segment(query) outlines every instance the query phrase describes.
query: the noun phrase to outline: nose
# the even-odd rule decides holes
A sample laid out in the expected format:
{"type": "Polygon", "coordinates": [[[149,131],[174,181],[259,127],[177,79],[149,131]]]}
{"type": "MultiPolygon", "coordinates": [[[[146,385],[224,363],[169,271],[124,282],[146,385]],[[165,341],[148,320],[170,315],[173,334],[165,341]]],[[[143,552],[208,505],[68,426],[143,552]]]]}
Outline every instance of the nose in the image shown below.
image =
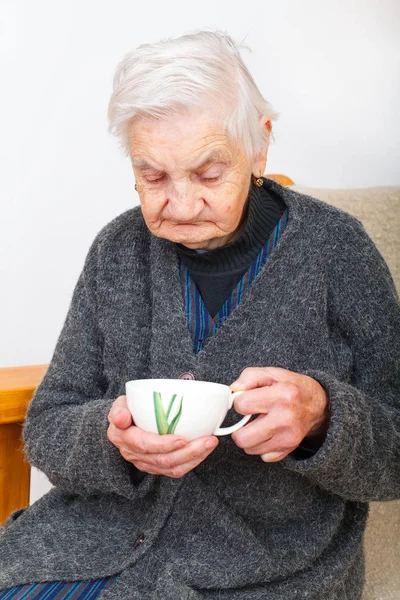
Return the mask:
{"type": "Polygon", "coordinates": [[[174,221],[181,223],[188,223],[195,222],[198,218],[204,206],[204,201],[200,195],[196,191],[196,186],[187,181],[182,181],[175,183],[171,183],[167,194],[168,208],[170,216],[174,221]]]}

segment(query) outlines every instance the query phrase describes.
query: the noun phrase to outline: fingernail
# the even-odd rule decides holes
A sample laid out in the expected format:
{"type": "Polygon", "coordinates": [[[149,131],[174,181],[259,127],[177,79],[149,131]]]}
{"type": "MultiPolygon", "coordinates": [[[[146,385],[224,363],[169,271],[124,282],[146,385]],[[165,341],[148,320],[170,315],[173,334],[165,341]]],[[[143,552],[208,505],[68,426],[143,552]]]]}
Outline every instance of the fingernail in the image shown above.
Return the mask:
{"type": "Polygon", "coordinates": [[[266,453],[262,455],[261,454],[261,459],[265,462],[274,462],[282,456],[282,452],[272,452],[270,453],[266,453]]]}
{"type": "Polygon", "coordinates": [[[237,409],[237,408],[244,409],[246,408],[246,402],[241,393],[241,395],[234,399],[234,408],[237,409]]]}
{"type": "Polygon", "coordinates": [[[113,422],[118,414],[121,412],[121,409],[115,409],[109,413],[109,420],[113,422]]]}
{"type": "Polygon", "coordinates": [[[231,390],[235,391],[239,391],[241,387],[242,385],[243,387],[243,381],[242,383],[240,379],[238,379],[230,385],[231,390]]]}
{"type": "Polygon", "coordinates": [[[205,444],[206,449],[210,449],[214,447],[215,445],[215,441],[213,440],[207,440],[205,444]]]}

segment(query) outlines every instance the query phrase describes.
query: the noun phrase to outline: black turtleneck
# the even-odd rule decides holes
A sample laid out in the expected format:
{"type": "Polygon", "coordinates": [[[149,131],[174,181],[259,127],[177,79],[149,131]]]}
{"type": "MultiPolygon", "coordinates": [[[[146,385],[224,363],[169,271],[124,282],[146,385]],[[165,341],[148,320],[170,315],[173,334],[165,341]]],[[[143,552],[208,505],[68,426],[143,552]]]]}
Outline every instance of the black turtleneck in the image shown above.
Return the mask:
{"type": "Polygon", "coordinates": [[[192,278],[199,290],[208,311],[212,317],[216,315],[230,294],[262,249],[282,215],[286,207],[282,200],[263,187],[259,188],[252,182],[244,211],[245,225],[240,235],[231,243],[213,250],[199,252],[188,248],[180,244],[175,244],[181,260],[187,267],[192,278]]]}

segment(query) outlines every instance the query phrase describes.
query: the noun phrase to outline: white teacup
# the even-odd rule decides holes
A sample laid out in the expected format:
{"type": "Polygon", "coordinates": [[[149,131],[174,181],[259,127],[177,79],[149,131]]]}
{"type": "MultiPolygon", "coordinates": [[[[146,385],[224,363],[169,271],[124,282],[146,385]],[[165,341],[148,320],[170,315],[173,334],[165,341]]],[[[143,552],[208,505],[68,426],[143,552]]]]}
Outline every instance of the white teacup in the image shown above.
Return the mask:
{"type": "Polygon", "coordinates": [[[202,436],[211,435],[217,436],[231,434],[249,421],[251,415],[247,415],[234,425],[229,427],[220,428],[235,398],[243,392],[232,392],[228,386],[216,383],[200,381],[173,379],[144,379],[130,381],[126,383],[127,404],[132,415],[135,425],[146,431],[162,434],[171,433],[184,437],[188,441],[202,436]]]}

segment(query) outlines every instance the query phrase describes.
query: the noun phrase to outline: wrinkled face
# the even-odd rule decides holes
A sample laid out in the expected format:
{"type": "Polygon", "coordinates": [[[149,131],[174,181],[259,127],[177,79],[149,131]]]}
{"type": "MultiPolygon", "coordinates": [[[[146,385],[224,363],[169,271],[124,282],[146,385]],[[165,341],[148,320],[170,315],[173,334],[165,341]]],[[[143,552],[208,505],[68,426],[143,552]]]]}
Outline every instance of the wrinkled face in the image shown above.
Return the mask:
{"type": "Polygon", "coordinates": [[[139,117],[132,121],[129,132],[130,154],[144,219],[150,231],[156,236],[180,243],[190,248],[212,249],[225,244],[234,238],[240,224],[250,185],[251,175],[255,168],[263,174],[263,166],[250,162],[241,145],[230,140],[215,118],[207,111],[195,113],[184,112],[167,120],[139,117]]]}

